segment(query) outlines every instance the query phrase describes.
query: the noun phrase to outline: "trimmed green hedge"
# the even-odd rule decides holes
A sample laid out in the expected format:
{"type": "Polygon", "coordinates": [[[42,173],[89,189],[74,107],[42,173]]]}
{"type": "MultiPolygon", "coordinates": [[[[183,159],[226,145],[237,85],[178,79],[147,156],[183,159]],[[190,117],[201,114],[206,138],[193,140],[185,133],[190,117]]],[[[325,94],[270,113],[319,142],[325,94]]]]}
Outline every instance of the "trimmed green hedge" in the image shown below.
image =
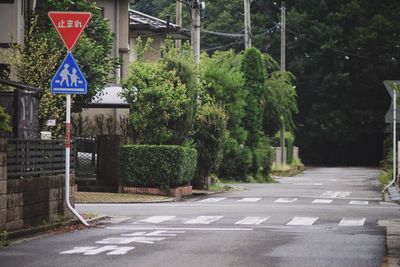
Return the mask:
{"type": "Polygon", "coordinates": [[[121,173],[124,181],[134,186],[143,187],[174,187],[187,184],[193,177],[195,172],[197,161],[197,152],[195,149],[186,147],[170,145],[126,145],[121,148],[121,173]]]}

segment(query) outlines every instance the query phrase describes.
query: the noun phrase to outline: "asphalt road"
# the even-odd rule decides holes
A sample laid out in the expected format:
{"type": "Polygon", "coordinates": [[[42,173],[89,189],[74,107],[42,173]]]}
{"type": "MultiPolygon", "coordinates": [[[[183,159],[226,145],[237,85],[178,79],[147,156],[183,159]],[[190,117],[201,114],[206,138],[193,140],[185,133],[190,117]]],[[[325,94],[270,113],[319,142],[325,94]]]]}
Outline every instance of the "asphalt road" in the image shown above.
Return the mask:
{"type": "Polygon", "coordinates": [[[377,179],[378,173],[376,169],[358,168],[310,168],[302,176],[280,179],[278,184],[239,184],[240,190],[222,194],[189,199],[177,203],[76,205],[80,212],[98,212],[114,216],[100,228],[95,228],[52,236],[17,244],[0,251],[0,266],[184,266],[308,266],[381,266],[385,255],[385,228],[378,226],[378,220],[400,218],[398,204],[382,202],[377,179]]]}

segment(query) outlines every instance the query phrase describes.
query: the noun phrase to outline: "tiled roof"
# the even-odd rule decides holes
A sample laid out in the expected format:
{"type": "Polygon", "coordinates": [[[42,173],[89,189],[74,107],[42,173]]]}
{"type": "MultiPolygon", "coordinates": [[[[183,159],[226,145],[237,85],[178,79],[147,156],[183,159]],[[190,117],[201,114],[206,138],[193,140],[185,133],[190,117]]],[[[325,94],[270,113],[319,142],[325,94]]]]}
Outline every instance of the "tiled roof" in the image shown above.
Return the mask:
{"type": "MultiPolygon", "coordinates": [[[[167,21],[148,15],[132,9],[130,9],[129,12],[130,22],[130,26],[145,26],[149,27],[149,29],[156,31],[166,31],[167,29],[167,21]]],[[[169,23],[169,27],[168,29],[175,32],[180,30],[180,26],[171,22],[169,23]]]]}

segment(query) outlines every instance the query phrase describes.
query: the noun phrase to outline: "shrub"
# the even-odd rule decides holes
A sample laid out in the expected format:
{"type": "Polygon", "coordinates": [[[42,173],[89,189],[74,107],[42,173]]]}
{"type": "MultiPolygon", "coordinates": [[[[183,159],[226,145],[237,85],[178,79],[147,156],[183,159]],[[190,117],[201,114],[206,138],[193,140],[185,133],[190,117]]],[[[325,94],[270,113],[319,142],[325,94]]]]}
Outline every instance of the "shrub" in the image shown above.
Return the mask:
{"type": "Polygon", "coordinates": [[[121,152],[121,172],[126,182],[135,186],[152,187],[173,187],[187,184],[193,178],[197,161],[197,153],[195,149],[187,147],[168,145],[127,145],[122,147],[121,152]]]}
{"type": "Polygon", "coordinates": [[[229,179],[240,180],[244,181],[252,165],[252,161],[253,159],[251,151],[249,147],[243,145],[238,143],[235,139],[229,138],[226,143],[224,148],[223,157],[219,172],[219,176],[223,178],[229,179]]]}
{"type": "Polygon", "coordinates": [[[259,142],[257,146],[254,150],[254,155],[256,166],[256,172],[254,173],[267,177],[270,175],[271,168],[273,156],[273,152],[272,148],[270,144],[271,141],[265,136],[261,137],[259,142]]]}
{"type": "Polygon", "coordinates": [[[222,157],[223,147],[226,141],[227,134],[227,124],[228,116],[223,108],[212,104],[206,104],[199,109],[195,119],[195,130],[194,139],[197,151],[198,151],[198,161],[195,178],[194,185],[199,186],[204,185],[208,186],[208,182],[204,182],[207,177],[213,172],[218,170],[222,157]]]}
{"type": "Polygon", "coordinates": [[[287,148],[287,164],[292,165],[293,161],[293,155],[294,139],[295,139],[293,134],[290,132],[286,132],[285,135],[286,142],[287,148]]]}
{"type": "Polygon", "coordinates": [[[132,128],[134,142],[140,144],[169,144],[182,145],[184,138],[181,137],[182,133],[186,133],[191,129],[188,123],[188,129],[179,129],[186,117],[187,107],[192,100],[188,97],[186,85],[182,83],[174,70],[167,70],[162,64],[134,62],[129,68],[128,79],[123,82],[123,90],[122,95],[131,106],[130,121],[132,128]]]}
{"type": "Polygon", "coordinates": [[[10,117],[3,107],[0,106],[0,131],[9,132],[11,131],[10,122],[10,117]]]}

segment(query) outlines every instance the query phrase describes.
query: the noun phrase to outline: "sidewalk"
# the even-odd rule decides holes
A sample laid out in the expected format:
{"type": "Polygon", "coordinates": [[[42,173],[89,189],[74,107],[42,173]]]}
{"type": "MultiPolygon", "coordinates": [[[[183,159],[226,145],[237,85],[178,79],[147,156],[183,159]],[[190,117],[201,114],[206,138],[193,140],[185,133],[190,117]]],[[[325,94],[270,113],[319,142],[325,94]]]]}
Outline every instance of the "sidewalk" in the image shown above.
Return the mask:
{"type": "MultiPolygon", "coordinates": [[[[178,199],[174,197],[166,196],[151,195],[137,194],[117,193],[95,192],[75,192],[75,203],[79,204],[90,203],[151,203],[168,202],[177,201],[178,199]]],[[[209,190],[192,190],[192,196],[205,196],[220,193],[226,192],[226,190],[215,191],[209,190]]]]}
{"type": "Polygon", "coordinates": [[[168,202],[175,201],[175,198],[167,196],[146,195],[134,194],[114,193],[92,192],[75,192],[75,203],[83,204],[84,203],[149,203],[168,202]]]}
{"type": "MultiPolygon", "coordinates": [[[[386,257],[384,262],[382,266],[385,267],[400,266],[400,219],[394,219],[392,220],[381,220],[377,223],[381,226],[386,227],[386,257]]],[[[385,202],[399,203],[400,195],[397,188],[395,186],[391,186],[385,196],[385,202]]]]}

